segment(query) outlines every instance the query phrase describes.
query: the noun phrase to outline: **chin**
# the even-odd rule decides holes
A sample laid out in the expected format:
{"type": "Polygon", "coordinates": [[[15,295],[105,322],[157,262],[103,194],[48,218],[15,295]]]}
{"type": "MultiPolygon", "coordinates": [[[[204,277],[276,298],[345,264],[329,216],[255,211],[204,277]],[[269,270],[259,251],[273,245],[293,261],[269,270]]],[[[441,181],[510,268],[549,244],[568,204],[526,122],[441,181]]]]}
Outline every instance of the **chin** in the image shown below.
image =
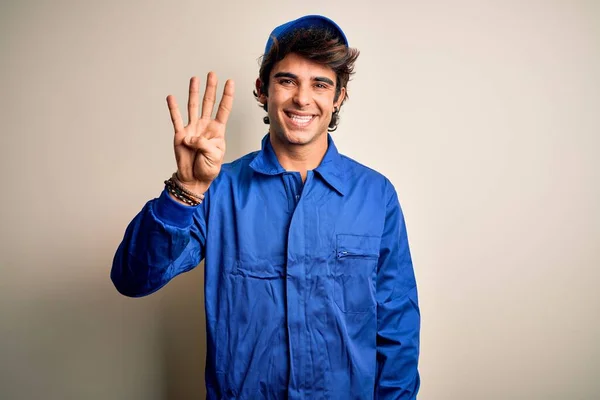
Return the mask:
{"type": "Polygon", "coordinates": [[[291,132],[286,135],[289,142],[295,144],[306,144],[312,142],[318,135],[311,132],[291,132]]]}
{"type": "Polygon", "coordinates": [[[280,140],[286,143],[293,145],[306,145],[315,142],[322,134],[317,133],[306,130],[308,131],[297,130],[293,131],[287,131],[281,132],[277,135],[280,140]]]}

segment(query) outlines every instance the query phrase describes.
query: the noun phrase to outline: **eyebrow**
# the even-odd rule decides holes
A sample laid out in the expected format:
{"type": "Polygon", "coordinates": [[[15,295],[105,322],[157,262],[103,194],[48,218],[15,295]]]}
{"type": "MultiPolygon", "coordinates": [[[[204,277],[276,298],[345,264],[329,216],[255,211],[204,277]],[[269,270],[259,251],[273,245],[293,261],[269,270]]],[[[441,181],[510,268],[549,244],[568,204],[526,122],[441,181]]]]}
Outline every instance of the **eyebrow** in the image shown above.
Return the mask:
{"type": "MultiPolygon", "coordinates": [[[[294,79],[298,80],[298,76],[292,73],[286,72],[279,72],[274,75],[274,78],[280,78],[282,77],[294,79]]],[[[334,82],[330,79],[325,77],[314,77],[313,80],[319,82],[323,82],[328,84],[332,86],[335,86],[334,82]]]]}

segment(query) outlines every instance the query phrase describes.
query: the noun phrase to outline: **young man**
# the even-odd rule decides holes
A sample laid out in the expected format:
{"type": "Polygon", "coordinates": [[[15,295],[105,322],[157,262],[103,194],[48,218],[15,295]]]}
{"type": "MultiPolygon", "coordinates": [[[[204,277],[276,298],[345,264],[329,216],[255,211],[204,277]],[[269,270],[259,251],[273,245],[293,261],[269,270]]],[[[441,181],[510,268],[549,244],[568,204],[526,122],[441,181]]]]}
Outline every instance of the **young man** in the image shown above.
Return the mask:
{"type": "Polygon", "coordinates": [[[262,149],[228,164],[222,164],[225,147],[225,128],[234,96],[233,82],[227,81],[215,120],[211,119],[217,84],[215,74],[209,73],[199,116],[198,79],[191,78],[188,105],[188,124],[184,126],[174,97],[167,98],[175,132],[174,145],[178,170],[168,182],[160,197],[147,203],[131,223],[115,256],[111,276],[116,288],[126,296],[144,296],[156,291],[175,276],[205,262],[205,306],[207,326],[206,386],[209,399],[415,399],[419,386],[418,362],[420,321],[416,285],[403,217],[394,187],[384,176],[338,153],[329,132],[337,127],[339,110],[347,96],[347,84],[359,51],[348,47],[346,36],[334,22],[322,16],[306,16],[277,27],[268,40],[254,95],[268,114],[269,133],[262,140],[262,149]]]}

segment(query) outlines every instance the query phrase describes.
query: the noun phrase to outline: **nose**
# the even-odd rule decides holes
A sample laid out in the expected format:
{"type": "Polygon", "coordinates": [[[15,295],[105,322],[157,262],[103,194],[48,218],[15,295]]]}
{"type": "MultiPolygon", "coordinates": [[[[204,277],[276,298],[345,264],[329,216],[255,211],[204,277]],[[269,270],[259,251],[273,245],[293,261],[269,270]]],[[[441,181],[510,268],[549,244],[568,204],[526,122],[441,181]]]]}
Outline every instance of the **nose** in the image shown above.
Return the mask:
{"type": "Polygon", "coordinates": [[[311,100],[311,95],[310,88],[305,85],[299,85],[294,95],[293,99],[294,103],[298,105],[299,107],[303,107],[309,105],[311,100]]]}

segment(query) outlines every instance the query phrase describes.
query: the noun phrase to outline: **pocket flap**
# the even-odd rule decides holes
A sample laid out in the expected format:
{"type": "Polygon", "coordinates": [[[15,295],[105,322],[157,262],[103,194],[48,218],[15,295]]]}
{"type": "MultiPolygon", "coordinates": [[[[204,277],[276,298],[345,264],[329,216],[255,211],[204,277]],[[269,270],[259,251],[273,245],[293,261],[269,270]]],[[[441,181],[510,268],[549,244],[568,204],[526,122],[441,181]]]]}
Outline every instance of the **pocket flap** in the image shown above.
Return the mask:
{"type": "Polygon", "coordinates": [[[363,256],[378,257],[379,255],[380,238],[376,236],[355,235],[345,234],[337,234],[337,241],[336,245],[338,257],[349,256],[363,256]]]}

